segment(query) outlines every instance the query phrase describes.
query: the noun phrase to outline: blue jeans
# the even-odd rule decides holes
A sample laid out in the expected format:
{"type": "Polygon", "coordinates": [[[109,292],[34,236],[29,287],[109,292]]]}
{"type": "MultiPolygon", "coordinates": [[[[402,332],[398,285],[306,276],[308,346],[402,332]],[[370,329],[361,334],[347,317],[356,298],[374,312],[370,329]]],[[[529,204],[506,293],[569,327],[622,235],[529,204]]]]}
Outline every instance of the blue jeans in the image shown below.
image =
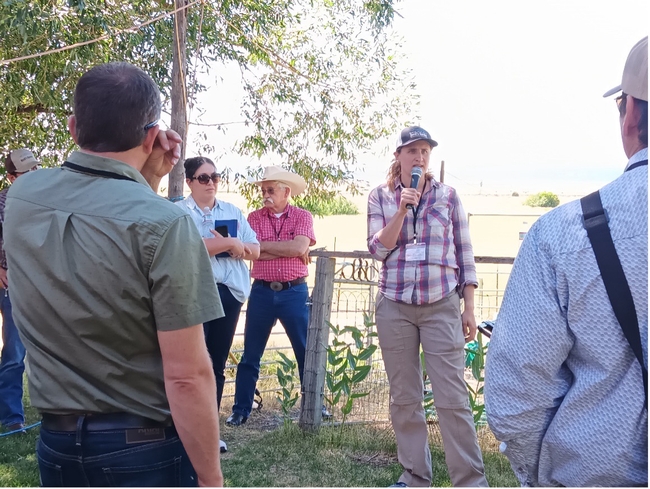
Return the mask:
{"type": "Polygon", "coordinates": [[[5,426],[17,423],[24,423],[24,410],[22,401],[23,393],[23,375],[25,368],[25,349],[21,341],[15,324],[12,317],[12,308],[7,289],[0,288],[0,310],[3,322],[2,329],[2,337],[3,343],[0,361],[0,423],[5,426]]]}
{"type": "Polygon", "coordinates": [[[37,443],[37,456],[42,487],[196,487],[198,483],[197,476],[174,427],[164,429],[166,440],[126,444],[126,430],[61,432],[41,429],[40,438],[37,443]]]}
{"type": "Polygon", "coordinates": [[[235,400],[233,407],[233,412],[248,417],[251,413],[256,383],[259,376],[260,362],[271,331],[277,319],[281,322],[291,343],[297,361],[300,378],[302,383],[306,345],[309,311],[307,304],[308,294],[308,287],[306,283],[300,284],[278,292],[259,283],[253,283],[247,309],[244,337],[244,353],[242,359],[237,368],[235,400]]]}
{"type": "Polygon", "coordinates": [[[217,284],[224,313],[223,317],[204,323],[204,329],[206,345],[212,361],[213,370],[216,378],[217,394],[217,403],[220,410],[225,381],[225,368],[229,353],[233,340],[239,318],[242,305],[233,295],[225,284],[217,284]]]}

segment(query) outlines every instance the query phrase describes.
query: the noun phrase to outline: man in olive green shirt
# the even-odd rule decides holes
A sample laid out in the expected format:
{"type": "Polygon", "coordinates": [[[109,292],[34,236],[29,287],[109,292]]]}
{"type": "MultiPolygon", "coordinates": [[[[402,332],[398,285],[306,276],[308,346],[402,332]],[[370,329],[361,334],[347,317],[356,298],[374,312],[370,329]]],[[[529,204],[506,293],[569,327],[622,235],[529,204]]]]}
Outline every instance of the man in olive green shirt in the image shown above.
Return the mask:
{"type": "Polygon", "coordinates": [[[32,404],[44,415],[37,453],[43,486],[152,486],[223,485],[219,459],[219,435],[214,376],[204,340],[202,323],[223,315],[208,256],[200,236],[189,215],[151,190],[178,160],[180,139],[173,131],[161,131],[157,125],[161,108],[159,91],[149,76],[127,62],[98,65],[80,77],[74,95],[74,114],[69,121],[70,134],[81,149],[71,154],[61,168],[47,169],[22,177],[8,192],[4,232],[15,321],[27,351],[29,388],[32,404]]]}

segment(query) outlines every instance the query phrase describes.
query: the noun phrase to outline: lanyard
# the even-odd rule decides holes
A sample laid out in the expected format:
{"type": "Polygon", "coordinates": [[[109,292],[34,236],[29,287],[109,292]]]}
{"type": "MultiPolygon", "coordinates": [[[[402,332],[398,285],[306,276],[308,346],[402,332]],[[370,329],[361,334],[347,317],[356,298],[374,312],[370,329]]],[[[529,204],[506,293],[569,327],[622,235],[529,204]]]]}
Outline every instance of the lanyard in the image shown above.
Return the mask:
{"type": "Polygon", "coordinates": [[[422,198],[421,198],[417,206],[412,208],[413,214],[413,228],[414,232],[413,243],[417,242],[417,235],[416,224],[417,218],[420,208],[422,204],[422,198]]]}
{"type": "Polygon", "coordinates": [[[281,217],[276,219],[281,220],[279,231],[276,227],[270,215],[268,213],[267,216],[272,227],[276,237],[276,241],[280,241],[280,236],[284,225],[287,220],[288,216],[287,217],[286,215],[284,220],[280,219],[284,216],[279,216],[281,217]]]}
{"type": "Polygon", "coordinates": [[[120,174],[108,171],[95,169],[86,167],[72,163],[68,161],[65,161],[62,166],[83,173],[121,180],[127,180],[139,183],[134,179],[130,177],[120,174]]]}
{"type": "Polygon", "coordinates": [[[648,160],[642,160],[644,161],[639,161],[634,163],[628,167],[625,171],[626,172],[641,166],[647,166],[648,164],[648,160]]]}

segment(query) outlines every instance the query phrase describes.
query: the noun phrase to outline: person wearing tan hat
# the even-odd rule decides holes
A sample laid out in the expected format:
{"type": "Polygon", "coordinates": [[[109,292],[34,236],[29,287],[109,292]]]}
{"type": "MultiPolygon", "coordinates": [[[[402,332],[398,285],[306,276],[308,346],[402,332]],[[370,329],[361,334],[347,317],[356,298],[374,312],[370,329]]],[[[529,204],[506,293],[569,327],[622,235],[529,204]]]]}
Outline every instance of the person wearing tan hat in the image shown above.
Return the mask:
{"type": "Polygon", "coordinates": [[[538,219],[524,239],[511,274],[489,346],[484,383],[487,419],[522,486],[582,486],[648,486],[647,342],[648,338],[648,40],[646,36],[632,48],[625,64],[621,84],[605,93],[605,98],[615,94],[624,152],[628,159],[622,175],[598,191],[557,208],[538,219]]]}
{"type": "MultiPolygon", "coordinates": [[[[2,351],[0,359],[0,423],[9,431],[23,430],[24,424],[24,408],[22,403],[23,393],[23,380],[25,351],[12,316],[12,307],[9,292],[7,273],[7,263],[2,236],[2,228],[4,223],[6,199],[9,188],[5,188],[0,193],[0,295],[0,311],[2,315],[2,351]]],[[[8,153],[5,159],[6,178],[12,184],[20,176],[37,168],[39,164],[32,152],[26,149],[17,149],[8,153]]]]}
{"type": "Polygon", "coordinates": [[[274,324],[279,320],[289,337],[296,358],[301,382],[303,375],[309,312],[307,304],[308,290],[306,281],[309,247],[316,243],[312,215],[307,211],[289,204],[289,197],[301,194],[306,188],[306,183],[302,176],[275,166],[270,166],[265,169],[262,179],[252,182],[260,186],[264,207],[249,214],[248,220],[252,229],[256,232],[260,247],[259,258],[253,262],[251,275],[254,279],[248,301],[244,337],[244,353],[237,367],[235,401],[232,413],[225,423],[236,427],[246,422],[251,413],[256,383],[259,376],[260,362],[274,324]]]}

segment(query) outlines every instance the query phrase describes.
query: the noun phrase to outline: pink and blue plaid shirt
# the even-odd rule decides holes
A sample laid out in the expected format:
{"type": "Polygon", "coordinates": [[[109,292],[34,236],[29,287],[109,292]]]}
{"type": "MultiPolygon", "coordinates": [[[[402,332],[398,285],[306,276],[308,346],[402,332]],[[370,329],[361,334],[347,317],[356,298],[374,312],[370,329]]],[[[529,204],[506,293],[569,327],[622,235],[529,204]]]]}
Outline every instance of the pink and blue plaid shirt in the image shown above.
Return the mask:
{"type": "Polygon", "coordinates": [[[421,261],[406,261],[406,245],[414,242],[414,212],[408,211],[394,249],[386,249],[376,237],[398,211],[403,184],[397,179],[393,189],[384,184],[372,190],[368,200],[368,250],[375,259],[383,262],[379,284],[379,291],[390,300],[411,304],[430,304],[442,299],[457,289],[460,294],[466,284],[478,285],[473,252],[469,232],[467,218],[455,189],[430,178],[430,189],[422,195],[415,222],[416,242],[425,244],[425,259],[421,261]]]}
{"type": "MultiPolygon", "coordinates": [[[[270,241],[291,241],[297,236],[307,236],[310,240],[310,246],[315,245],[316,241],[313,226],[313,216],[307,211],[289,204],[279,219],[268,209],[264,207],[249,214],[248,221],[251,227],[256,234],[259,242],[270,241]]],[[[308,276],[308,268],[299,257],[280,257],[270,260],[255,260],[250,275],[255,279],[285,282],[308,276]]]]}

